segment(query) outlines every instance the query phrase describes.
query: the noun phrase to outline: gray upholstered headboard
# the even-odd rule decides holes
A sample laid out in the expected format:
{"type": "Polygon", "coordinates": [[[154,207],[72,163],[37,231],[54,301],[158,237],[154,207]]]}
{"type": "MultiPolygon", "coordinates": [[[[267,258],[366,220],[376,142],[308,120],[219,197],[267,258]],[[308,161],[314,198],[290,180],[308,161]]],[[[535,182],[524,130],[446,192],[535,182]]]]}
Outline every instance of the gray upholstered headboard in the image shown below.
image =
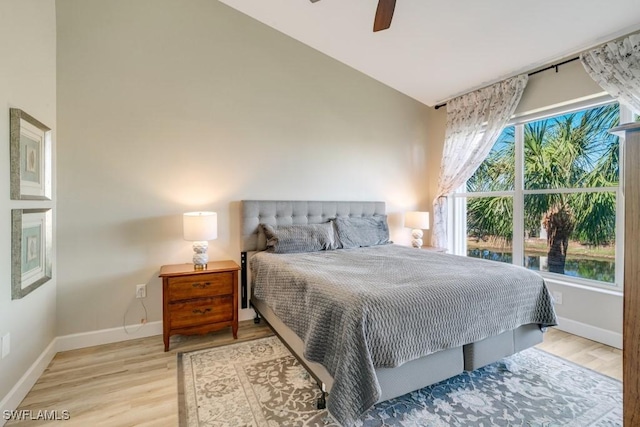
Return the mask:
{"type": "Polygon", "coordinates": [[[266,238],[257,232],[260,223],[272,225],[313,224],[327,222],[330,218],[343,217],[365,217],[385,214],[385,202],[369,201],[290,201],[256,200],[243,200],[241,204],[241,231],[242,237],[241,252],[241,307],[246,309],[248,305],[247,262],[247,252],[266,250],[266,238]]]}
{"type": "Polygon", "coordinates": [[[266,241],[259,241],[258,225],[262,223],[273,225],[310,224],[327,222],[330,218],[343,217],[364,217],[385,214],[385,203],[373,201],[279,201],[243,200],[241,209],[242,213],[242,243],[241,248],[242,252],[266,250],[266,241]]]}

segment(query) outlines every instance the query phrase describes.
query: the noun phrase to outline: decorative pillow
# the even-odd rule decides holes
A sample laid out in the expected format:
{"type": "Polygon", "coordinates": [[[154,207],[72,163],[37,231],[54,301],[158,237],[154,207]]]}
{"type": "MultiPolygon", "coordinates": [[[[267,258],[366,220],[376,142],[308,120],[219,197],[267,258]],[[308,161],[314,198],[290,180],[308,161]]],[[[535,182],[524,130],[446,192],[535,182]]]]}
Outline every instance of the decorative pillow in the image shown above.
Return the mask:
{"type": "Polygon", "coordinates": [[[386,215],[375,215],[371,217],[339,217],[335,219],[338,236],[343,249],[351,248],[373,246],[391,243],[389,240],[389,233],[386,215]]]}
{"type": "Polygon", "coordinates": [[[267,224],[259,224],[266,237],[267,252],[282,253],[314,252],[324,250],[332,250],[337,248],[333,223],[329,222],[318,224],[290,225],[273,227],[267,224]]]}

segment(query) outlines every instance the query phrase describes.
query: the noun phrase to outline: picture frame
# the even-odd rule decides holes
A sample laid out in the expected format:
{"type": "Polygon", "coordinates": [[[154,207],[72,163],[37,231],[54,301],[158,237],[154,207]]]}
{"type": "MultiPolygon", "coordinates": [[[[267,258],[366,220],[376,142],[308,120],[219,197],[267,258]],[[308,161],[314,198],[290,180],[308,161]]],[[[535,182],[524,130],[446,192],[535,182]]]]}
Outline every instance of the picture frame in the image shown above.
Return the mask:
{"type": "Polygon", "coordinates": [[[12,209],[12,238],[11,242],[12,288],[11,296],[13,300],[22,298],[41,286],[52,278],[52,261],[51,257],[53,244],[52,237],[52,208],[43,208],[41,209],[12,209]]]}
{"type": "Polygon", "coordinates": [[[52,188],[51,129],[22,110],[15,108],[10,108],[10,195],[12,200],[52,200],[52,188]]]}

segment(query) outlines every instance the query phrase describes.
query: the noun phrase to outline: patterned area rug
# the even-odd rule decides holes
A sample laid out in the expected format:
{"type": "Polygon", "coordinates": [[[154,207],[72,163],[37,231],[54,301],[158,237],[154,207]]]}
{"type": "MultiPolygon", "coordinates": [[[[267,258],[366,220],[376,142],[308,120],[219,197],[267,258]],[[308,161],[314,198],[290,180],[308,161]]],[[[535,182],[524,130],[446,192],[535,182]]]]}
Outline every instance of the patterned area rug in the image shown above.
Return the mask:
{"type": "MultiPolygon", "coordinates": [[[[550,427],[554,426],[599,427],[622,425],[622,384],[618,381],[536,349],[530,349],[473,372],[462,374],[445,381],[376,405],[363,416],[357,425],[366,427],[381,426],[527,426],[550,427]]],[[[184,427],[225,426],[314,426],[333,427],[337,425],[327,412],[316,409],[316,400],[320,393],[316,384],[276,336],[253,341],[179,354],[180,425],[184,427]]]]}

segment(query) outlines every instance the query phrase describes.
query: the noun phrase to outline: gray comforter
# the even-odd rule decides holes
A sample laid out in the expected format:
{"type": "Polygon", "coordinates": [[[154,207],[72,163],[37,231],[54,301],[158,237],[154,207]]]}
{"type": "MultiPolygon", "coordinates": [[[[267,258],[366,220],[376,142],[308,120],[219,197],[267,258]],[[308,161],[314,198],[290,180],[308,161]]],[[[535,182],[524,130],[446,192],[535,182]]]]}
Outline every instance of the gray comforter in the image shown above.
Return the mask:
{"type": "Polygon", "coordinates": [[[539,275],[523,268],[501,263],[437,253],[394,245],[384,245],[375,247],[292,254],[256,253],[250,261],[254,282],[254,295],[265,302],[304,342],[304,357],[325,366],[334,379],[328,406],[329,411],[342,425],[350,425],[379,399],[380,389],[375,373],[375,367],[396,367],[408,361],[442,350],[481,340],[528,323],[538,323],[545,326],[556,325],[556,318],[547,288],[539,275]]]}

